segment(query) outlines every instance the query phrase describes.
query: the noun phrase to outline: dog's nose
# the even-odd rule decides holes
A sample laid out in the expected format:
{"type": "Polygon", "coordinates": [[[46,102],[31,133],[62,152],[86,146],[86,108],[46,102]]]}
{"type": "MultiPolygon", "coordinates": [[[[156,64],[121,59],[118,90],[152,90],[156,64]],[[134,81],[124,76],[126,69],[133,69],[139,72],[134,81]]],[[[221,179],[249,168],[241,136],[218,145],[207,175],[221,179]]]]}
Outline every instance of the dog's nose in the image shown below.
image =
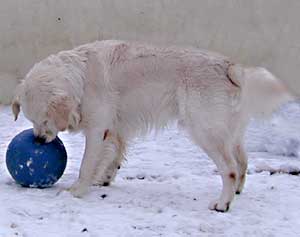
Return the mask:
{"type": "Polygon", "coordinates": [[[46,143],[46,137],[42,136],[38,136],[35,138],[35,142],[41,144],[46,143]]]}

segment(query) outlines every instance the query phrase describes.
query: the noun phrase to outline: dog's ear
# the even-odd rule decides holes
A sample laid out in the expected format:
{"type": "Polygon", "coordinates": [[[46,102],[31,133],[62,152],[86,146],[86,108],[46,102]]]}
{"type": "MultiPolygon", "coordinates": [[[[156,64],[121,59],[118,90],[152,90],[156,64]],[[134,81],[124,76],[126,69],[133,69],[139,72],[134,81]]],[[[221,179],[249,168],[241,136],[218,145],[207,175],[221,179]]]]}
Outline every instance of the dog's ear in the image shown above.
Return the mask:
{"type": "Polygon", "coordinates": [[[65,95],[61,95],[59,96],[55,96],[50,102],[48,106],[47,112],[47,116],[53,120],[55,124],[55,125],[59,131],[63,131],[67,129],[72,129],[70,130],[77,128],[81,120],[81,115],[79,106],[75,106],[74,102],[69,96],[65,95]]]}
{"type": "Polygon", "coordinates": [[[20,112],[21,103],[20,102],[21,93],[23,93],[24,85],[24,84],[22,81],[16,88],[15,92],[15,96],[14,96],[11,107],[12,109],[12,113],[13,111],[15,122],[18,118],[18,116],[20,112]]]}
{"type": "Polygon", "coordinates": [[[56,96],[52,99],[48,105],[47,112],[47,116],[53,120],[55,124],[55,125],[59,131],[63,131],[67,129],[69,121],[69,117],[72,107],[71,101],[69,97],[64,95],[62,96],[56,96]]]}
{"type": "Polygon", "coordinates": [[[18,116],[20,112],[20,108],[21,106],[19,100],[16,98],[15,98],[12,103],[12,111],[14,115],[14,120],[16,121],[18,118],[18,116]]]}
{"type": "Polygon", "coordinates": [[[69,116],[69,120],[68,129],[72,130],[78,127],[81,121],[81,115],[79,106],[77,106],[77,108],[72,109],[71,112],[69,116]]]}

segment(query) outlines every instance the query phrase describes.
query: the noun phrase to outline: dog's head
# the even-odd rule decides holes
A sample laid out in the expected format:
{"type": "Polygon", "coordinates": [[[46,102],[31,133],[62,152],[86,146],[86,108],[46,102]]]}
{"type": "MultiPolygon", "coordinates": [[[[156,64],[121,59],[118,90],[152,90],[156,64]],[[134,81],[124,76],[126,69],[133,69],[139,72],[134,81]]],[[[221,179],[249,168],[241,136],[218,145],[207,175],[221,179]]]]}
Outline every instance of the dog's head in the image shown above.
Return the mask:
{"type": "Polygon", "coordinates": [[[41,65],[37,65],[30,71],[23,82],[17,87],[14,99],[12,105],[12,110],[16,120],[17,120],[21,107],[25,117],[33,123],[34,131],[35,136],[42,138],[47,142],[50,142],[55,139],[59,131],[63,131],[67,129],[76,129],[80,122],[80,115],[79,106],[72,95],[70,95],[69,88],[70,87],[63,76],[64,72],[61,68],[55,67],[42,67],[41,65]]]}

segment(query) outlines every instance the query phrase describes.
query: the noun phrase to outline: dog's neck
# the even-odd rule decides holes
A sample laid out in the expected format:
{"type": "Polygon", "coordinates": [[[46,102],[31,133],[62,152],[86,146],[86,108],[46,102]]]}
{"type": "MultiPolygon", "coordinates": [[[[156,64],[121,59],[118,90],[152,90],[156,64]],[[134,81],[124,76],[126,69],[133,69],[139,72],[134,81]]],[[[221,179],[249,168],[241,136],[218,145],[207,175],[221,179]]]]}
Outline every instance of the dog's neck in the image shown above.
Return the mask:
{"type": "Polygon", "coordinates": [[[64,80],[67,82],[68,88],[65,88],[68,92],[79,105],[81,103],[82,97],[84,93],[84,82],[87,69],[87,52],[84,48],[80,48],[80,49],[73,51],[75,50],[67,51],[63,51],[58,54],[57,55],[58,58],[63,61],[64,66],[66,70],[66,75],[65,73],[64,80]]]}

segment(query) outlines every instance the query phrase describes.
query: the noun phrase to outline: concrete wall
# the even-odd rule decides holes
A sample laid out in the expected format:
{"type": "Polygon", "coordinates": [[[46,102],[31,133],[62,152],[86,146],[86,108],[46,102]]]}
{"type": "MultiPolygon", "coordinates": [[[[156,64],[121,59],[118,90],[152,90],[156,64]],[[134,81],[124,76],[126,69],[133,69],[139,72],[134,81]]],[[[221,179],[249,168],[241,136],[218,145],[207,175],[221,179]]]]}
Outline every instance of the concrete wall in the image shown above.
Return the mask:
{"type": "Polygon", "coordinates": [[[0,13],[0,101],[8,102],[16,83],[29,69],[34,63],[50,54],[63,49],[68,49],[80,44],[99,39],[115,38],[147,41],[160,44],[175,44],[192,45],[217,51],[232,57],[236,61],[248,64],[265,66],[285,81],[300,96],[300,29],[299,24],[300,0],[294,0],[199,0],[48,0],[10,0],[1,2],[0,13]]]}

